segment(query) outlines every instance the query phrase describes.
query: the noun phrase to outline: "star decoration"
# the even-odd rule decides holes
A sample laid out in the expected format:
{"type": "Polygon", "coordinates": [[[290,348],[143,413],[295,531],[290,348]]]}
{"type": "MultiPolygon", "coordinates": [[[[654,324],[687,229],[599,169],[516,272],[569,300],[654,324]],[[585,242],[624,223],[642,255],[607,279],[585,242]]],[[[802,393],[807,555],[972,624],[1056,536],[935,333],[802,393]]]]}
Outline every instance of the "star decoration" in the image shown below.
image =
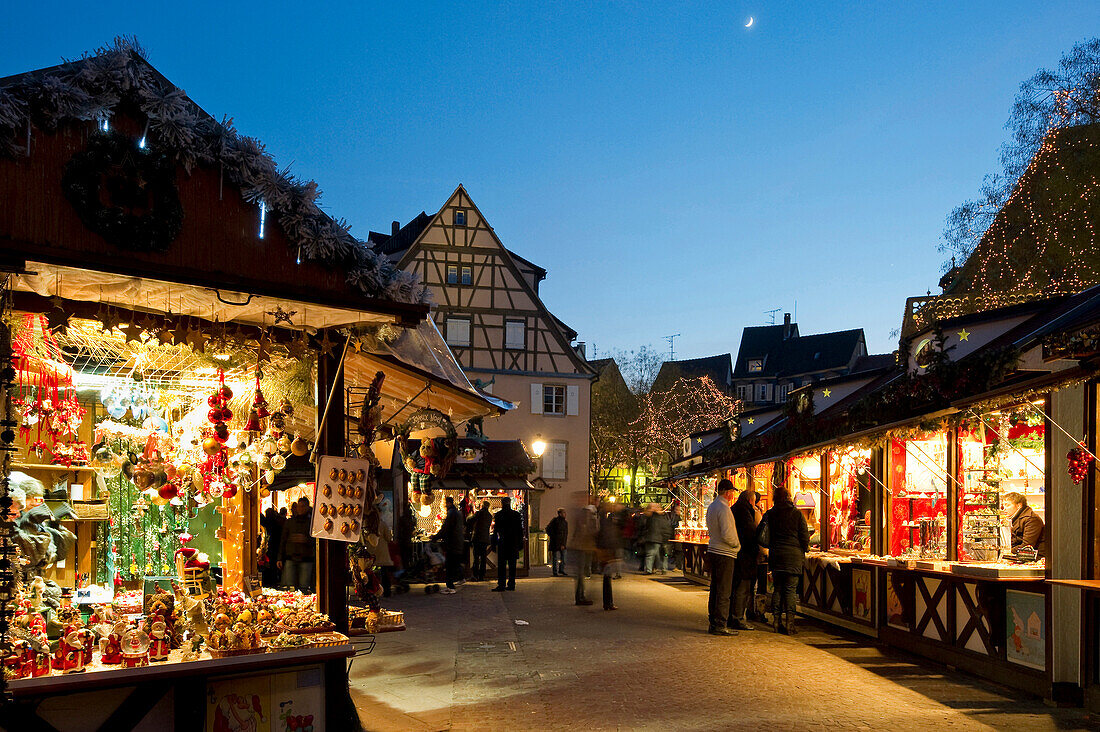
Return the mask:
{"type": "Polygon", "coordinates": [[[104,331],[110,331],[120,323],[119,319],[116,313],[113,313],[109,305],[103,309],[102,315],[98,315],[98,318],[102,326],[104,331]]]}
{"type": "Polygon", "coordinates": [[[65,301],[59,294],[55,294],[49,298],[48,298],[55,308],[62,308],[65,301]]]}
{"type": "Polygon", "coordinates": [[[201,328],[193,327],[187,330],[185,341],[196,352],[201,353],[205,353],[205,346],[207,337],[201,328]]]}
{"type": "Polygon", "coordinates": [[[134,341],[141,343],[142,339],[143,330],[137,323],[128,323],[120,329],[125,336],[125,340],[127,343],[134,341]]]}
{"type": "Polygon", "coordinates": [[[363,343],[361,338],[356,337],[351,340],[351,346],[356,353],[361,353],[363,343]]]}
{"type": "Polygon", "coordinates": [[[323,355],[327,357],[333,356],[333,353],[336,343],[329,338],[329,330],[325,329],[322,339],[319,342],[319,346],[323,355]]]}
{"type": "Polygon", "coordinates": [[[266,311],[266,314],[272,315],[274,319],[273,325],[277,326],[281,322],[289,325],[293,325],[291,318],[298,312],[296,311],[286,311],[281,306],[277,306],[273,311],[266,311]]]}
{"type": "Polygon", "coordinates": [[[47,319],[50,330],[63,333],[67,331],[70,319],[72,315],[59,306],[51,309],[47,314],[47,319]]]}
{"type": "Polygon", "coordinates": [[[286,344],[287,351],[290,356],[296,358],[300,358],[305,354],[308,349],[309,345],[308,337],[304,331],[302,331],[300,337],[293,339],[286,344]]]}
{"type": "Polygon", "coordinates": [[[173,344],[180,345],[186,343],[189,331],[187,327],[185,318],[180,318],[172,332],[173,344]]]}
{"type": "Polygon", "coordinates": [[[755,418],[751,417],[747,419],[747,424],[751,425],[754,424],[755,420],[755,418]]]}
{"type": "Polygon", "coordinates": [[[964,329],[958,332],[957,334],[961,343],[963,341],[968,341],[970,333],[964,329]]]}
{"type": "Polygon", "coordinates": [[[263,330],[257,340],[256,353],[257,364],[270,360],[269,351],[270,338],[266,330],[263,330]]]}
{"type": "Polygon", "coordinates": [[[827,388],[824,388],[822,392],[822,397],[828,399],[831,395],[831,390],[827,388]]]}
{"type": "Polygon", "coordinates": [[[159,325],[159,320],[150,314],[147,314],[141,319],[140,324],[142,329],[151,332],[155,332],[159,325]]]}
{"type": "Polygon", "coordinates": [[[166,327],[156,331],[156,337],[161,345],[171,345],[174,338],[173,331],[166,327]]]}

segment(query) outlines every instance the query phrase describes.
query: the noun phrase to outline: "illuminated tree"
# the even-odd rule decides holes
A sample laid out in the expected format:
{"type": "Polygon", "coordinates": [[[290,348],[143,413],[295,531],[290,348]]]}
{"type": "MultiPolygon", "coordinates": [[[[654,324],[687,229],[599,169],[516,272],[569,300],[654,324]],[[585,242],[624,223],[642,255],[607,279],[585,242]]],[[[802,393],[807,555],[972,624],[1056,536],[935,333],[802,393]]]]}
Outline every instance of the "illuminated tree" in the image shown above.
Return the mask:
{"type": "Polygon", "coordinates": [[[684,440],[693,433],[727,425],[740,411],[740,403],[720,389],[709,376],[691,378],[679,378],[669,389],[648,393],[641,398],[639,417],[631,426],[641,433],[645,456],[655,472],[661,472],[671,462],[681,457],[684,440]]]}

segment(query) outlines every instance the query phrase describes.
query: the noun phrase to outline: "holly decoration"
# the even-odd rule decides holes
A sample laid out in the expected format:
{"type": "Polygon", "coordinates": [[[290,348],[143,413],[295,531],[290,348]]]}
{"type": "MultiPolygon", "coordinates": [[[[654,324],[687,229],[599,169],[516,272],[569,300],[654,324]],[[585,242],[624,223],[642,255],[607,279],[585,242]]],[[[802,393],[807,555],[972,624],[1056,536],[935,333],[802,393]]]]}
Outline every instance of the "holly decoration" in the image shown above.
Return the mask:
{"type": "Polygon", "coordinates": [[[1088,452],[1083,442],[1081,442],[1079,447],[1073,448],[1067,453],[1068,469],[1068,474],[1074,484],[1079,485],[1084,481],[1088,474],[1089,468],[1094,459],[1091,453],[1088,452]]]}

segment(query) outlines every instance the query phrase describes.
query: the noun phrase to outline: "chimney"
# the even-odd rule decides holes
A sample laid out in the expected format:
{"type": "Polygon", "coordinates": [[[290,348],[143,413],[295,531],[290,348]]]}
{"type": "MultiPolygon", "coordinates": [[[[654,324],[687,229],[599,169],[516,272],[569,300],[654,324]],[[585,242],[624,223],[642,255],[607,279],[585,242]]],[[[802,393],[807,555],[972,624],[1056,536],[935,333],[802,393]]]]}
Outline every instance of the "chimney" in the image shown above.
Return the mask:
{"type": "Polygon", "coordinates": [[[391,225],[391,236],[395,236],[399,233],[401,226],[399,221],[393,221],[391,225]]]}
{"type": "Polygon", "coordinates": [[[574,347],[575,351],[581,358],[586,360],[586,342],[580,340],[574,347]]]}
{"type": "Polygon", "coordinates": [[[783,340],[790,339],[792,330],[791,323],[791,313],[785,313],[784,317],[783,340]]]}

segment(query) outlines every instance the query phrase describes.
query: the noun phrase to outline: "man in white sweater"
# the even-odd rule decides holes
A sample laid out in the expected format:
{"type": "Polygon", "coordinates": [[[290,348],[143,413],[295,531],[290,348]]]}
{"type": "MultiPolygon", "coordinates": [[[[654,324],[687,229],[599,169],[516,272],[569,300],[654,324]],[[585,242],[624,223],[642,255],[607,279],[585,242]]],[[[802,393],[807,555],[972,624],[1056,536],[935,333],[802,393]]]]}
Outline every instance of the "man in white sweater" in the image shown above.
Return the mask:
{"type": "Polygon", "coordinates": [[[729,479],[723,479],[717,484],[715,500],[706,508],[706,523],[709,535],[708,554],[710,564],[709,633],[716,635],[737,635],[737,631],[726,628],[730,607],[730,601],[736,556],[741,548],[731,507],[737,493],[729,479]]]}

